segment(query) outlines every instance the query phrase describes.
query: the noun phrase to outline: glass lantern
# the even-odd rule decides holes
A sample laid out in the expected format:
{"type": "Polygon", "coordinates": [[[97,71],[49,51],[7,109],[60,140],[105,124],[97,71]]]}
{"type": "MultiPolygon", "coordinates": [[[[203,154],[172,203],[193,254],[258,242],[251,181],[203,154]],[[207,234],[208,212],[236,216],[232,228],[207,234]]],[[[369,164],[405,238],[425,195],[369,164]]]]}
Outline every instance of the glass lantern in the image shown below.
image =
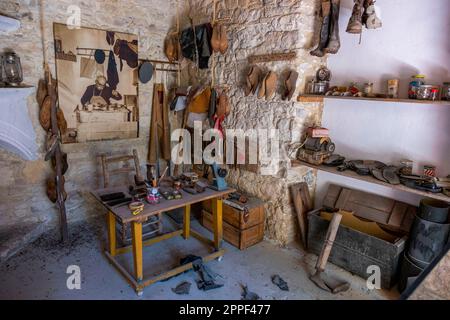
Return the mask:
{"type": "Polygon", "coordinates": [[[16,86],[20,84],[23,80],[22,68],[21,67],[20,59],[16,54],[12,52],[9,52],[4,54],[3,59],[3,66],[5,74],[5,82],[9,84],[9,85],[16,86]]]}

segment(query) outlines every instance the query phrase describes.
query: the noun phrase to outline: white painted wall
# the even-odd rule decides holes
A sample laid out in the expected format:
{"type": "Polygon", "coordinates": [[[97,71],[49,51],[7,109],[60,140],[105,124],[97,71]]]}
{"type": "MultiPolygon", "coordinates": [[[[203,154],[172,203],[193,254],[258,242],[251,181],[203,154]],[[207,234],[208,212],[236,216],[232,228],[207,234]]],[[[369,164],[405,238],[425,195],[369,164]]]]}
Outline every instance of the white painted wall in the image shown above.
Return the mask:
{"type": "MultiPolygon", "coordinates": [[[[383,23],[382,29],[374,30],[363,29],[362,44],[358,44],[359,36],[346,33],[345,31],[353,4],[353,0],[341,0],[340,25],[341,49],[337,55],[329,55],[328,66],[332,72],[332,84],[348,84],[352,81],[362,84],[366,82],[374,82],[374,91],[379,92],[386,92],[386,80],[392,78],[400,78],[400,97],[407,97],[407,88],[411,75],[419,73],[426,74],[426,82],[432,84],[440,84],[444,81],[450,81],[450,1],[446,0],[378,0],[376,4],[383,23]]],[[[443,176],[450,174],[450,105],[437,105],[333,100],[328,99],[325,103],[322,124],[330,130],[331,137],[337,146],[337,152],[352,159],[374,159],[389,163],[397,164],[400,159],[407,158],[416,162],[413,171],[420,172],[424,163],[436,165],[438,175],[443,176]]],[[[320,205],[329,183],[335,183],[383,195],[417,205],[421,197],[379,186],[322,172],[318,172],[316,206],[320,205]]]]}

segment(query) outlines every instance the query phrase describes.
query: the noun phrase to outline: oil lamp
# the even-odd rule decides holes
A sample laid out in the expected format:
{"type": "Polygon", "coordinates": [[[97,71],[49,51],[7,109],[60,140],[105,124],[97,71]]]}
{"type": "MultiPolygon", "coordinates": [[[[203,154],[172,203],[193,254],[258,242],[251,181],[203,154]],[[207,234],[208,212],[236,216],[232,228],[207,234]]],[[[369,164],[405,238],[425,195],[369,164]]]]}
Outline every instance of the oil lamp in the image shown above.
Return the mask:
{"type": "Polygon", "coordinates": [[[23,80],[22,68],[21,67],[20,58],[13,52],[8,52],[4,54],[3,59],[3,67],[5,74],[5,79],[4,81],[8,84],[12,86],[18,86],[23,80]]]}

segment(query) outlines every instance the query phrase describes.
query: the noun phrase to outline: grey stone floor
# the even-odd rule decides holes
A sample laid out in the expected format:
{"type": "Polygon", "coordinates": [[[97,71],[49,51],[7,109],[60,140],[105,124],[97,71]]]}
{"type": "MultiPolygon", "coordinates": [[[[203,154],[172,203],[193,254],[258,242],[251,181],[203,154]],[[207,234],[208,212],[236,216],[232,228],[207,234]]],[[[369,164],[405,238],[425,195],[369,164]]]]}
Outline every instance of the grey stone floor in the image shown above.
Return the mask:
{"type": "MultiPolygon", "coordinates": [[[[224,287],[205,292],[198,290],[196,284],[197,274],[192,270],[164,282],[160,282],[146,288],[143,295],[138,297],[128,284],[107,261],[102,252],[105,235],[103,218],[70,226],[71,240],[67,246],[59,245],[55,231],[46,233],[0,266],[0,299],[164,299],[226,299],[237,300],[241,299],[242,285],[247,285],[250,291],[255,292],[263,299],[394,299],[398,297],[397,291],[368,290],[365,285],[365,281],[331,264],[327,265],[327,272],[350,282],[351,287],[349,291],[335,295],[320,290],[307,278],[312,269],[317,256],[306,254],[295,244],[282,249],[267,240],[244,251],[239,250],[225,243],[226,253],[222,261],[211,261],[206,265],[222,277],[217,280],[224,282],[224,287]],[[66,272],[68,265],[78,265],[81,271],[81,290],[68,290],[66,283],[69,276],[66,272]],[[170,290],[183,281],[188,281],[192,284],[189,295],[178,295],[170,290]],[[273,274],[279,274],[289,285],[289,292],[282,291],[270,281],[273,274]]],[[[145,277],[179,265],[179,259],[189,254],[199,255],[207,253],[210,249],[195,239],[186,240],[178,237],[144,248],[145,277]]],[[[132,270],[131,254],[121,255],[121,261],[126,268],[132,270]]],[[[172,220],[165,218],[165,231],[173,230],[177,227],[172,220]]],[[[192,227],[208,236],[212,235],[194,220],[192,227]]]]}

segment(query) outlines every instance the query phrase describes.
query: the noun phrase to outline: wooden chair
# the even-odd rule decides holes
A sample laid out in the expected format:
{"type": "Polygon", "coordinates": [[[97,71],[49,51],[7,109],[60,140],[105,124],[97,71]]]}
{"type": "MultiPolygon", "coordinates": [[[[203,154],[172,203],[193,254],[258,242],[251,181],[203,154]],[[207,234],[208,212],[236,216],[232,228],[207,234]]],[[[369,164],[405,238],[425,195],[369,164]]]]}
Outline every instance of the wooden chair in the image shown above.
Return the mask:
{"type": "MultiPolygon", "coordinates": [[[[137,150],[133,149],[133,155],[127,155],[107,157],[106,155],[101,155],[104,189],[110,187],[110,175],[129,174],[133,171],[140,180],[143,180],[141,173],[140,165],[137,150]],[[120,163],[129,163],[132,159],[134,163],[134,166],[124,166],[113,169],[109,165],[120,163]]],[[[144,223],[142,224],[143,230],[143,238],[146,239],[151,237],[158,233],[158,234],[162,234],[162,213],[157,216],[154,216],[144,223]]],[[[118,237],[124,246],[131,243],[131,227],[127,224],[123,224],[119,221],[117,221],[117,227],[118,237]]]]}

